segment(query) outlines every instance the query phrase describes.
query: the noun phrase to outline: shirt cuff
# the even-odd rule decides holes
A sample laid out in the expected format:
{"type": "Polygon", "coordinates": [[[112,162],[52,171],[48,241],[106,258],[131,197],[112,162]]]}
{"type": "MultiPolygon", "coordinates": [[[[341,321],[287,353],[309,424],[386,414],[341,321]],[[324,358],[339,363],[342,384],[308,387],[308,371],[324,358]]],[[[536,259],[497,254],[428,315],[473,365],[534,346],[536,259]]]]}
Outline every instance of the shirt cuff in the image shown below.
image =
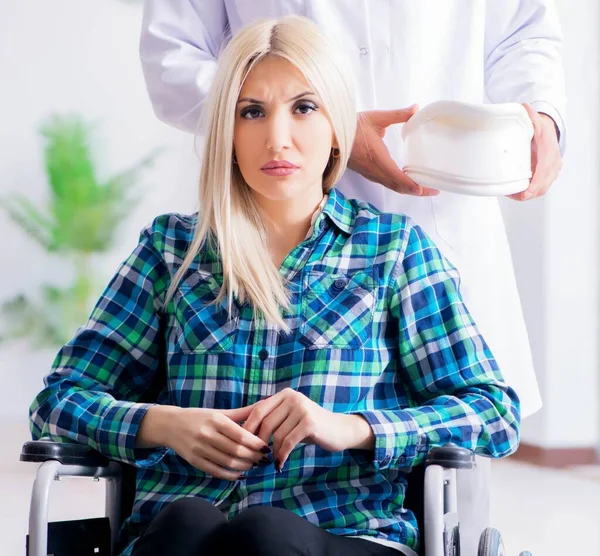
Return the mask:
{"type": "Polygon", "coordinates": [[[361,416],[367,420],[373,431],[375,439],[374,451],[351,449],[350,453],[358,464],[365,467],[372,467],[377,471],[389,468],[409,468],[418,463],[416,460],[420,453],[420,437],[416,422],[408,412],[400,410],[371,410],[352,413],[361,416]]]}
{"type": "Polygon", "coordinates": [[[160,461],[168,451],[167,447],[153,448],[135,448],[136,439],[142,420],[149,408],[156,404],[137,403],[118,401],[108,407],[100,419],[100,423],[95,432],[95,438],[99,451],[109,457],[129,464],[139,468],[151,467],[160,461]]]}
{"type": "Polygon", "coordinates": [[[566,127],[563,118],[557,109],[551,104],[545,101],[535,101],[530,103],[533,109],[537,112],[546,114],[553,119],[557,128],[558,132],[559,146],[561,154],[563,157],[566,147],[566,127]]]}

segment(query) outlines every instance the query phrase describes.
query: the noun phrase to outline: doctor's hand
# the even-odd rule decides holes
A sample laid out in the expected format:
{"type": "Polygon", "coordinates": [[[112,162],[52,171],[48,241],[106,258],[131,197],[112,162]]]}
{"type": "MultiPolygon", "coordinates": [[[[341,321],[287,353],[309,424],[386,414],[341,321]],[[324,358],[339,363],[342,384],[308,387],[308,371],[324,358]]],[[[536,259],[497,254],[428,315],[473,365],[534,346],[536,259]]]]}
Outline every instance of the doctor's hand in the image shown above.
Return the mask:
{"type": "Polygon", "coordinates": [[[548,190],[557,177],[562,167],[562,159],[559,147],[558,134],[555,122],[551,117],[545,114],[536,112],[530,105],[525,103],[524,106],[534,126],[534,135],[531,146],[532,176],[528,189],[522,192],[508,196],[512,199],[520,201],[530,200],[544,195],[548,190]]]}
{"type": "Polygon", "coordinates": [[[266,445],[273,435],[273,451],[276,469],[280,471],[292,450],[300,443],[315,444],[330,452],[337,452],[352,448],[359,449],[372,449],[374,445],[374,436],[370,425],[363,417],[328,411],[304,395],[290,388],[286,388],[280,392],[253,405],[253,409],[243,426],[248,432],[256,434],[266,445]]]}
{"type": "Polygon", "coordinates": [[[368,111],[359,113],[356,135],[348,166],[352,170],[360,174],[368,180],[379,183],[390,189],[399,193],[420,196],[428,196],[437,195],[439,191],[420,186],[410,179],[398,166],[391,156],[383,140],[387,129],[391,125],[405,122],[418,111],[416,105],[409,108],[394,110],[382,110],[368,111]]]}

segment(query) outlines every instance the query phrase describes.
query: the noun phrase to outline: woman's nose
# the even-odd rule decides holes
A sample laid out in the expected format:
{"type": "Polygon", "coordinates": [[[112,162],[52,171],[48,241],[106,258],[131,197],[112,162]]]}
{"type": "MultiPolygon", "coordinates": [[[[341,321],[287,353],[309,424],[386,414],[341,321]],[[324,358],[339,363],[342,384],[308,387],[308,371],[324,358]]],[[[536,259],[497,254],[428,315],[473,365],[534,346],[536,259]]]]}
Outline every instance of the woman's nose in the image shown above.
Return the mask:
{"type": "Polygon", "coordinates": [[[274,152],[279,152],[287,149],[291,146],[292,140],[291,136],[292,134],[291,124],[289,116],[280,113],[278,114],[273,114],[269,119],[268,126],[267,143],[266,145],[268,149],[274,152]]]}

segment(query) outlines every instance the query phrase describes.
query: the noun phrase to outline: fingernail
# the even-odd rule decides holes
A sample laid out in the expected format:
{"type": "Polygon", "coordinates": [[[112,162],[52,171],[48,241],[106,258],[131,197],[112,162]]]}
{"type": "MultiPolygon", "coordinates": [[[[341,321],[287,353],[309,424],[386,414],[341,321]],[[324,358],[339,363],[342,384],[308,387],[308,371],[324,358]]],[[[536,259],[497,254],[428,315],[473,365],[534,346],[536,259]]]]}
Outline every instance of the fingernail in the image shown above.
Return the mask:
{"type": "Polygon", "coordinates": [[[245,480],[247,479],[247,475],[243,474],[244,475],[240,475],[238,478],[238,480],[245,480]]]}
{"type": "Polygon", "coordinates": [[[280,459],[276,459],[275,462],[275,467],[277,472],[280,473],[282,472],[280,459]]]}
{"type": "Polygon", "coordinates": [[[263,457],[259,462],[260,465],[269,465],[272,461],[271,459],[267,457],[263,457]]]}
{"type": "Polygon", "coordinates": [[[267,446],[263,446],[260,450],[261,453],[266,454],[271,454],[272,452],[272,450],[267,446]]]}

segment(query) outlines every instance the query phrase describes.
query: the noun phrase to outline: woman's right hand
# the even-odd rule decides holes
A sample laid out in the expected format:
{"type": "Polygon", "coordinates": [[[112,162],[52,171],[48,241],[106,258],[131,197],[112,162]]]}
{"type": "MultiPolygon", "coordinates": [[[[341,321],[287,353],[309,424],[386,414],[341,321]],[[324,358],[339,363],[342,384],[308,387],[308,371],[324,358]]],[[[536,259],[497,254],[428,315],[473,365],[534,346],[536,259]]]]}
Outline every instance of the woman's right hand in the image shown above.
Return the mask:
{"type": "Polygon", "coordinates": [[[238,479],[242,473],[252,468],[254,464],[265,463],[267,454],[271,453],[270,448],[258,437],[244,429],[239,423],[244,422],[252,410],[253,406],[230,410],[222,410],[155,405],[150,408],[142,421],[137,438],[136,446],[141,448],[165,446],[170,448],[195,467],[217,478],[233,481],[238,479]]]}

